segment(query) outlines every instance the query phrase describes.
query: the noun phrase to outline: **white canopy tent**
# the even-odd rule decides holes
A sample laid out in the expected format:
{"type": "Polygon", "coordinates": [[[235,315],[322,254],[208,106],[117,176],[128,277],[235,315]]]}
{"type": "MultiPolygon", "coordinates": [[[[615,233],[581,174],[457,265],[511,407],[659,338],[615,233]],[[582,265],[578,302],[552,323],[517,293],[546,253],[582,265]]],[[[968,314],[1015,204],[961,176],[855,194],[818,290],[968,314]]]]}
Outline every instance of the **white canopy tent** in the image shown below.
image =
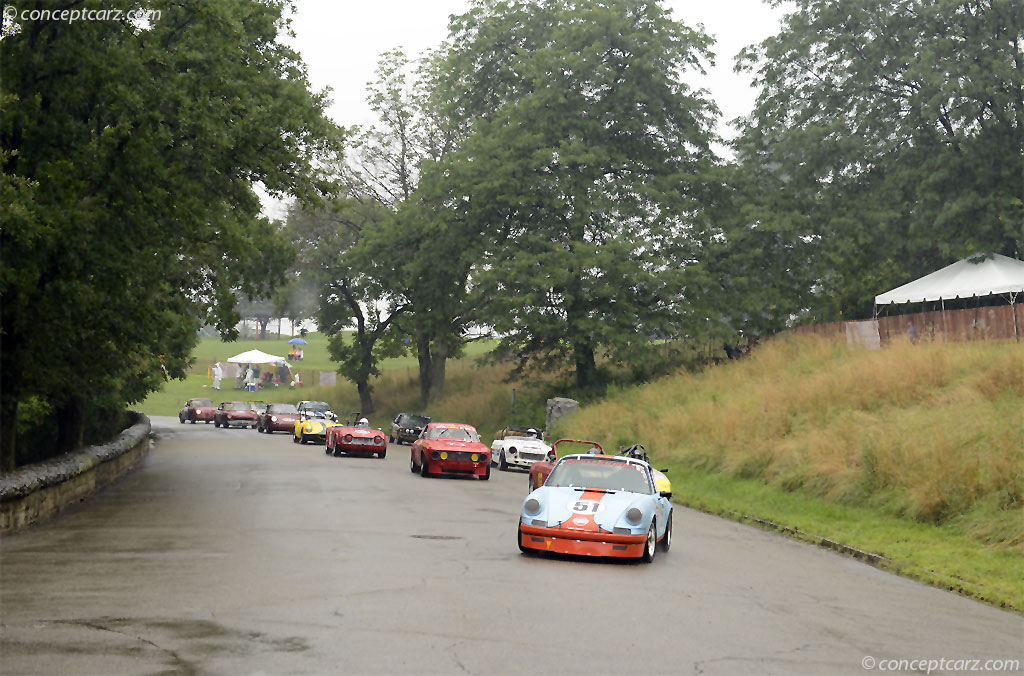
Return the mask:
{"type": "Polygon", "coordinates": [[[930,301],[942,301],[943,317],[945,312],[945,300],[1007,294],[1013,313],[1014,336],[1019,340],[1015,303],[1017,295],[1024,292],[1024,262],[997,253],[968,257],[923,277],[876,296],[874,316],[878,316],[879,306],[930,301]]]}
{"type": "Polygon", "coordinates": [[[268,354],[258,350],[251,350],[239,354],[225,360],[231,363],[238,363],[242,364],[247,363],[258,364],[273,363],[278,364],[287,362],[284,358],[268,354]]]}
{"type": "Polygon", "coordinates": [[[930,274],[879,295],[875,296],[875,305],[882,305],[945,300],[989,295],[1010,294],[1012,304],[1018,293],[1024,292],[1024,262],[998,254],[968,257],[930,274]]]}

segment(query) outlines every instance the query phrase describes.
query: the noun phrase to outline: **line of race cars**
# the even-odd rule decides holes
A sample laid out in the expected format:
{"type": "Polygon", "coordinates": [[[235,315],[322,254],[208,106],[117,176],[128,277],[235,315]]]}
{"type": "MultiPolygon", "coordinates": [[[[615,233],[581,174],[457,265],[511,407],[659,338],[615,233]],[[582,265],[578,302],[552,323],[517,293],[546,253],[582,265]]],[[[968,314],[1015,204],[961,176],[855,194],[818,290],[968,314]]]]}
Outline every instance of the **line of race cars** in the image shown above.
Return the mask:
{"type": "Polygon", "coordinates": [[[249,426],[263,433],[291,431],[294,443],[322,443],[328,455],[356,454],[386,456],[388,442],[411,442],[410,471],[425,477],[436,475],[472,476],[487,481],[493,464],[500,469],[523,468],[529,471],[529,493],[523,501],[517,531],[517,545],[524,554],[543,552],[581,556],[631,558],[650,563],[658,550],[669,551],[672,538],[672,492],[665,470],[654,469],[643,445],[624,446],[617,455],[606,453],[598,442],[563,438],[548,446],[537,428],[509,426],[498,432],[490,448],[483,444],[475,427],[464,423],[432,422],[429,417],[405,413],[397,415],[386,437],[382,430],[371,428],[367,420],[356,413],[343,425],[325,402],[301,401],[297,404],[226,401],[215,407],[209,398],[190,399],[178,415],[181,423],[213,422],[216,427],[249,426]],[[586,452],[558,455],[558,446],[585,445],[586,452]]]}

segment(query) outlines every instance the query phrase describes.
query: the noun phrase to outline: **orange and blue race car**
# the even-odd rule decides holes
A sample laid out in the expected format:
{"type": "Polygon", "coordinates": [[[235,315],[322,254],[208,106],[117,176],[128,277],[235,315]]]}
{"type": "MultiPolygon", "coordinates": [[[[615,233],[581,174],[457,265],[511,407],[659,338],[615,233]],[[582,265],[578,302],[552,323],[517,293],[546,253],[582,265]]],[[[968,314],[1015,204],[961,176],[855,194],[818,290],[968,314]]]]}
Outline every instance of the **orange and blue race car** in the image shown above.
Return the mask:
{"type": "Polygon", "coordinates": [[[487,481],[490,476],[490,449],[480,441],[480,437],[475,428],[469,424],[432,422],[427,424],[420,436],[411,447],[410,469],[413,473],[418,472],[425,477],[435,474],[444,474],[474,476],[487,481]]]}
{"type": "Polygon", "coordinates": [[[644,460],[626,455],[614,456],[596,452],[565,456],[557,461],[542,485],[527,496],[522,507],[517,536],[519,549],[524,553],[547,552],[584,556],[636,558],[645,562],[652,562],[659,546],[666,551],[670,548],[672,536],[672,513],[671,492],[658,490],[654,469],[644,460]]]}

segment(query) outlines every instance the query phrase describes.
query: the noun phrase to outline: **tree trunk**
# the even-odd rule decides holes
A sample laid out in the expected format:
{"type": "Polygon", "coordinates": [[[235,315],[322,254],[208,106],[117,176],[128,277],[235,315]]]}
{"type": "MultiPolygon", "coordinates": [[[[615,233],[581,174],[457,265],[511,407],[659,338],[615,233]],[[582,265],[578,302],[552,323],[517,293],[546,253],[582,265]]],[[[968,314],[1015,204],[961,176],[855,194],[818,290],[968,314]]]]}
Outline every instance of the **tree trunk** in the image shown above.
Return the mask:
{"type": "Polygon", "coordinates": [[[432,371],[431,364],[432,360],[430,335],[426,332],[418,329],[416,333],[417,351],[419,370],[420,398],[420,404],[421,408],[425,408],[428,404],[430,400],[430,395],[432,371]]]}
{"type": "Polygon", "coordinates": [[[573,349],[575,363],[576,379],[576,385],[579,390],[584,391],[597,384],[597,373],[595,355],[594,349],[591,343],[589,341],[575,343],[573,349]]]}
{"type": "Polygon", "coordinates": [[[0,445],[0,473],[13,471],[17,467],[16,442],[16,430],[17,414],[19,403],[17,387],[12,391],[10,382],[5,382],[3,394],[0,400],[0,445]]]}
{"type": "Polygon", "coordinates": [[[443,396],[445,388],[446,368],[447,357],[450,352],[449,336],[445,336],[439,340],[433,341],[431,351],[430,378],[428,395],[430,403],[438,401],[443,396]]]}
{"type": "Polygon", "coordinates": [[[57,454],[63,454],[81,448],[83,444],[83,440],[85,413],[85,402],[79,397],[73,396],[57,410],[56,418],[58,426],[58,441],[57,454]]]}
{"type": "Polygon", "coordinates": [[[372,399],[372,386],[367,382],[357,382],[357,390],[359,395],[360,401],[361,412],[364,417],[374,413],[374,407],[372,399]]]}

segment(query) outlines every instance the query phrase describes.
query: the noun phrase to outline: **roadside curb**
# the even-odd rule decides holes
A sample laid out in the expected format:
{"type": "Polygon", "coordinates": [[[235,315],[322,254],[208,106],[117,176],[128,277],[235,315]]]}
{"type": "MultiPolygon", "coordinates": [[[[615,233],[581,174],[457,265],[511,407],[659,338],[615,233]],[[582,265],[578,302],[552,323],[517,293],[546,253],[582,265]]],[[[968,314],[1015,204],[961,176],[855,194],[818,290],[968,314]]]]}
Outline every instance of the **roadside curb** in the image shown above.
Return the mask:
{"type": "Polygon", "coordinates": [[[0,536],[15,532],[24,528],[50,520],[73,504],[84,500],[129,472],[149,450],[152,436],[152,426],[148,417],[138,411],[130,411],[132,425],[109,442],[77,450],[50,460],[21,467],[8,474],[0,475],[0,536]]]}

